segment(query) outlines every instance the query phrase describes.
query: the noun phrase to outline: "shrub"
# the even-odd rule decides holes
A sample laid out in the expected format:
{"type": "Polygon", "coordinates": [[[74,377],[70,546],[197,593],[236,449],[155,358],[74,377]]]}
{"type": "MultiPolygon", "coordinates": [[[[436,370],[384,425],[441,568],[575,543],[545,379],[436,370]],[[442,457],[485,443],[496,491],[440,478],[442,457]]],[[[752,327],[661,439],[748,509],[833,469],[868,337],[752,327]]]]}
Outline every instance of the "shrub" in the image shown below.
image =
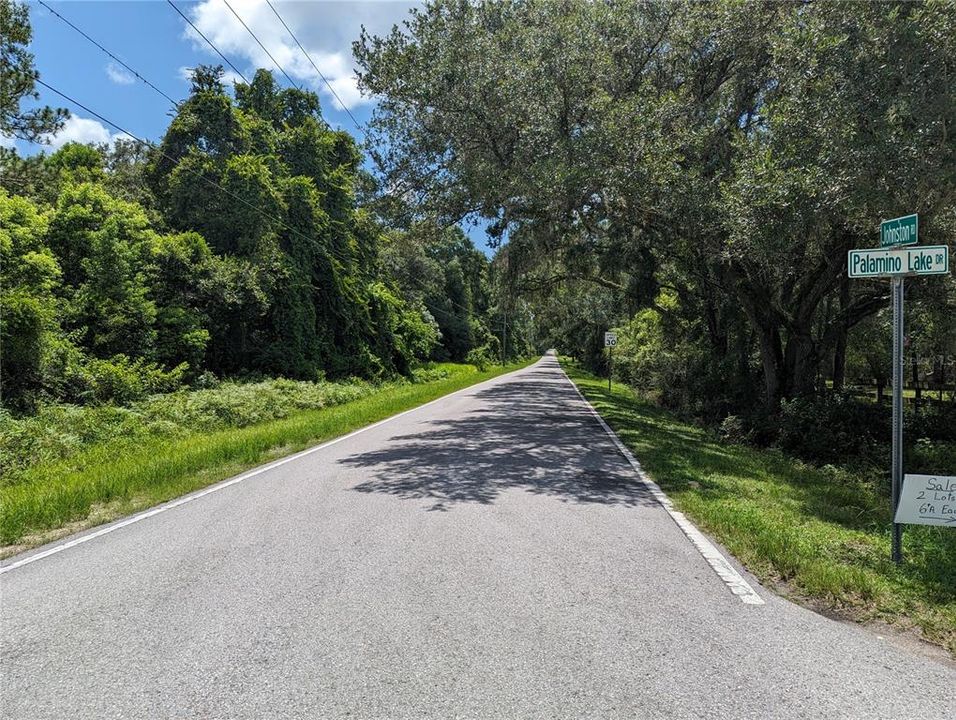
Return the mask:
{"type": "Polygon", "coordinates": [[[855,400],[845,395],[800,398],[782,402],[779,414],[779,432],[776,444],[782,449],[806,461],[820,464],[845,462],[849,459],[871,457],[879,444],[885,443],[890,436],[890,416],[885,408],[855,400]]]}
{"type": "Polygon", "coordinates": [[[956,442],[956,405],[950,403],[924,402],[918,413],[913,403],[909,402],[904,405],[904,425],[906,434],[914,438],[925,438],[931,440],[947,442],[956,442]]]}
{"type": "Polygon", "coordinates": [[[450,375],[447,369],[439,367],[433,367],[429,368],[417,368],[412,371],[412,383],[425,383],[432,382],[444,379],[450,375]]]}
{"type": "Polygon", "coordinates": [[[950,443],[930,440],[925,438],[917,439],[905,456],[906,472],[951,475],[956,474],[956,443],[950,443]]]}
{"type": "Polygon", "coordinates": [[[212,371],[206,370],[198,375],[193,382],[193,386],[198,389],[211,389],[219,386],[220,382],[217,376],[212,371]]]}
{"type": "MultiPolygon", "coordinates": [[[[35,415],[18,417],[0,409],[0,466],[4,468],[3,484],[17,482],[24,470],[39,463],[67,458],[93,444],[120,439],[130,442],[149,436],[171,437],[192,431],[208,431],[232,427],[243,427],[259,422],[285,417],[298,410],[315,409],[347,402],[370,394],[375,387],[367,383],[343,384],[299,382],[281,379],[254,383],[224,382],[215,388],[150,395],[125,407],[110,405],[41,405],[35,415]]],[[[141,392],[144,385],[155,387],[155,377],[143,380],[122,363],[103,363],[99,368],[113,391],[128,392],[131,385],[136,392],[141,392]]],[[[160,381],[169,380],[168,373],[160,373],[160,381]]]]}
{"type": "Polygon", "coordinates": [[[473,365],[480,371],[486,370],[488,366],[494,364],[495,361],[487,344],[470,350],[467,354],[465,359],[466,363],[473,365]]]}
{"type": "Polygon", "coordinates": [[[90,391],[95,402],[125,404],[157,393],[172,392],[182,385],[183,377],[188,367],[185,363],[167,371],[155,363],[149,362],[141,358],[131,359],[124,355],[116,355],[108,360],[94,359],[88,360],[85,369],[89,379],[90,391]]]}
{"type": "Polygon", "coordinates": [[[744,418],[736,415],[728,415],[721,423],[718,429],[718,435],[723,441],[740,444],[750,444],[753,440],[753,434],[751,428],[744,418]]]}

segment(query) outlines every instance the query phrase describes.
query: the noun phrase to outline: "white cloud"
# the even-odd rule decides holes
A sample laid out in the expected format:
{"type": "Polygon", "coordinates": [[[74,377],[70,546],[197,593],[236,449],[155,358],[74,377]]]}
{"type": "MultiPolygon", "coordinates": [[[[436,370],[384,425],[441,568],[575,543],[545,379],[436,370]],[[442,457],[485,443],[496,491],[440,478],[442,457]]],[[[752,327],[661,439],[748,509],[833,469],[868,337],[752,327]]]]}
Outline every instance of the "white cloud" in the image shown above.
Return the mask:
{"type": "Polygon", "coordinates": [[[94,119],[83,118],[74,114],[67,119],[60,131],[53,136],[47,136],[50,141],[49,147],[53,150],[57,150],[68,142],[76,142],[84,144],[96,143],[95,144],[107,143],[111,144],[120,137],[130,137],[122,133],[111,133],[106,126],[94,119]]]}
{"type": "Polygon", "coordinates": [[[107,75],[111,81],[117,84],[126,85],[133,84],[135,81],[135,77],[128,71],[111,61],[105,68],[107,75]]]}
{"type": "Polygon", "coordinates": [[[0,147],[5,148],[11,148],[15,147],[16,143],[16,138],[0,134],[0,147]]]}
{"type": "MultiPolygon", "coordinates": [[[[403,2],[274,2],[279,13],[306,50],[341,102],[335,99],[330,90],[264,0],[232,0],[231,5],[268,50],[278,64],[298,83],[304,83],[338,107],[352,108],[372,100],[362,96],[357,86],[352,55],[351,43],[358,38],[363,24],[372,34],[386,34],[393,24],[400,24],[415,3],[403,2]]],[[[279,78],[284,77],[274,63],[221,0],[204,0],[193,7],[191,14],[196,26],[228,57],[238,65],[240,60],[249,68],[262,67],[275,70],[279,78]]],[[[219,58],[190,28],[185,35],[199,48],[219,58]]]]}

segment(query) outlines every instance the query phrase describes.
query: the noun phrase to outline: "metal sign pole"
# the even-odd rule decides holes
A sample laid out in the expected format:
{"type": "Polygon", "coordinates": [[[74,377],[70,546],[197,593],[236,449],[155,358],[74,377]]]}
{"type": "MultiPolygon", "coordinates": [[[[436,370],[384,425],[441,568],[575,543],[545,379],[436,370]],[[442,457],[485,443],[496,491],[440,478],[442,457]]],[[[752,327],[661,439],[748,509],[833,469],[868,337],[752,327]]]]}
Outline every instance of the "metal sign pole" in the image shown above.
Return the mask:
{"type": "Polygon", "coordinates": [[[608,348],[609,352],[609,359],[608,382],[608,389],[611,393],[612,374],[613,368],[613,350],[614,346],[613,345],[608,348]]]}
{"type": "Polygon", "coordinates": [[[892,560],[899,564],[902,560],[902,525],[894,521],[901,495],[903,479],[903,414],[902,410],[903,394],[903,339],[904,282],[902,277],[894,277],[892,281],[893,337],[893,356],[892,379],[893,387],[892,412],[892,507],[894,518],[892,533],[892,560]]]}

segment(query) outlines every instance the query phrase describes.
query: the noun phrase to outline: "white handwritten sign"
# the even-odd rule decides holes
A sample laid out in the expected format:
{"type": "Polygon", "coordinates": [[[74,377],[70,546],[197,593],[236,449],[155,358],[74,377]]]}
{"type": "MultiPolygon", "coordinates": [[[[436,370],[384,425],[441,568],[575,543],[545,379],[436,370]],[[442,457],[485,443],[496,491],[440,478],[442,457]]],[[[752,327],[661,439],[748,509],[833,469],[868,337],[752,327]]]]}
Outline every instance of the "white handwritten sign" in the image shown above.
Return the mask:
{"type": "Polygon", "coordinates": [[[906,474],[900,499],[895,518],[896,523],[951,526],[956,528],[956,476],[943,476],[916,474],[906,474]]]}

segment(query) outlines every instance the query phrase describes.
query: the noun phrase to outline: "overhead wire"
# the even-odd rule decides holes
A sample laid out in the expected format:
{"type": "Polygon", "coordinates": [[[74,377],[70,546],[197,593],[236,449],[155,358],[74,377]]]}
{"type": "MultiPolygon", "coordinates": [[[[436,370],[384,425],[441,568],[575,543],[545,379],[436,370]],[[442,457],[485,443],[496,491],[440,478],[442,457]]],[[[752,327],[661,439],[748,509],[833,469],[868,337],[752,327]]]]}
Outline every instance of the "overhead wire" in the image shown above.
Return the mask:
{"type": "MultiPolygon", "coordinates": [[[[318,75],[326,85],[333,96],[337,100],[351,120],[357,130],[365,134],[364,129],[342,100],[330,82],[317,66],[310,54],[302,44],[270,0],[265,0],[274,14],[318,75]]],[[[460,308],[470,314],[474,311],[455,302],[447,297],[448,302],[460,308]]],[[[454,313],[449,313],[458,318],[463,317],[454,313]]],[[[438,309],[442,312],[448,313],[450,312],[443,309],[438,309]]],[[[373,158],[373,162],[378,164],[373,158]]],[[[383,170],[380,166],[378,170],[383,170]]]]}
{"type": "Polygon", "coordinates": [[[43,0],[37,0],[37,2],[66,24],[110,57],[138,79],[144,83],[171,103],[177,110],[180,104],[176,101],[109,50],[77,26],[54,9],[47,3],[43,0]]]}
{"type": "Polygon", "coordinates": [[[270,0],[267,0],[267,4],[309,62],[315,71],[324,82],[333,96],[339,103],[343,109],[350,118],[357,129],[365,135],[365,130],[359,123],[350,110],[345,104],[325,75],[321,72],[309,53],[305,49],[291,29],[281,16],[270,0]]]}
{"type": "MultiPolygon", "coordinates": [[[[271,0],[266,0],[269,7],[296,44],[316,72],[326,85],[333,96],[339,103],[351,120],[356,129],[364,135],[366,134],[365,128],[361,125],[342,100],[330,82],[320,70],[308,51],[307,51],[273,4],[271,0]]],[[[373,162],[381,173],[385,171],[384,170],[374,155],[370,154],[373,162]]],[[[471,314],[473,310],[460,305],[449,299],[452,304],[457,306],[471,314]]],[[[459,318],[462,316],[454,315],[459,318]]]]}
{"type": "Polygon", "coordinates": [[[178,8],[171,0],[166,1],[192,28],[219,56],[246,84],[250,84],[248,80],[238,69],[216,46],[210,39],[198,29],[191,19],[178,8]]]}
{"type": "MultiPolygon", "coordinates": [[[[351,120],[356,129],[365,136],[366,130],[355,117],[338,94],[329,80],[320,70],[310,54],[305,48],[270,0],[266,0],[268,6],[318,75],[328,88],[331,93],[351,120]]],[[[374,154],[369,154],[373,162],[380,172],[384,173],[384,169],[378,161],[374,154]]],[[[464,310],[470,314],[474,311],[459,305],[464,310]]]]}
{"type": "Polygon", "coordinates": [[[297,89],[301,89],[299,86],[289,75],[273,56],[256,35],[229,3],[228,0],[222,0],[223,2],[236,18],[253,38],[270,59],[292,85],[297,89]]]}

